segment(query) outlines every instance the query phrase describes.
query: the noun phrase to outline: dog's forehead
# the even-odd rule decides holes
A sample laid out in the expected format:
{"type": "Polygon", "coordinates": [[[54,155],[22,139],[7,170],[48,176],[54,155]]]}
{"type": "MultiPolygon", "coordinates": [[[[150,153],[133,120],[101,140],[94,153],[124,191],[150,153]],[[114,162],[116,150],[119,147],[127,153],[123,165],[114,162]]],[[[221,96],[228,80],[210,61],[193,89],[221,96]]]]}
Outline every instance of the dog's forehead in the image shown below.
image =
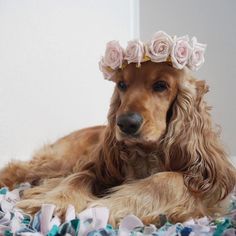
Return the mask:
{"type": "Polygon", "coordinates": [[[149,62],[142,63],[142,64],[139,68],[136,63],[131,63],[128,65],[120,72],[122,77],[125,81],[132,82],[133,80],[146,81],[152,81],[163,75],[169,75],[174,78],[179,76],[180,72],[167,63],[155,63],[148,61],[149,62]]]}

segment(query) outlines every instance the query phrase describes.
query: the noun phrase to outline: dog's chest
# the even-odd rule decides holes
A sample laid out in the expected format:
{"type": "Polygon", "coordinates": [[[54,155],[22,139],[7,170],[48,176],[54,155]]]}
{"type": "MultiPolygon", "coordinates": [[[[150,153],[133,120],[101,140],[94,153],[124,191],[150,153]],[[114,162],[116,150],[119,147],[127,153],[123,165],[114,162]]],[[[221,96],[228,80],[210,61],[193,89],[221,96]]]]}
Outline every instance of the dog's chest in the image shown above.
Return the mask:
{"type": "Polygon", "coordinates": [[[148,154],[148,153],[134,151],[132,154],[131,152],[127,161],[128,165],[128,169],[127,178],[130,179],[140,179],[145,178],[156,173],[163,171],[163,168],[160,159],[157,155],[152,153],[148,154]]]}

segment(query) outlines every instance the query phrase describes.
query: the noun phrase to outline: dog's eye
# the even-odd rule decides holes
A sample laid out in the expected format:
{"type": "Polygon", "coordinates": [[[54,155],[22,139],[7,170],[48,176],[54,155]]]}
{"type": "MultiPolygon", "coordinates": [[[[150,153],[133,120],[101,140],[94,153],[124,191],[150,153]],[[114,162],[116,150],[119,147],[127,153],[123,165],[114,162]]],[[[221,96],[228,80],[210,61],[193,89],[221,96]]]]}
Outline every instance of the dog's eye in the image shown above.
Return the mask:
{"type": "Polygon", "coordinates": [[[125,82],[124,81],[120,81],[120,83],[119,81],[117,85],[119,89],[119,90],[124,91],[125,91],[127,90],[127,86],[125,82]]]}
{"type": "Polygon", "coordinates": [[[153,90],[157,92],[162,92],[168,88],[168,86],[166,82],[164,81],[157,81],[157,82],[153,84],[153,90]]]}

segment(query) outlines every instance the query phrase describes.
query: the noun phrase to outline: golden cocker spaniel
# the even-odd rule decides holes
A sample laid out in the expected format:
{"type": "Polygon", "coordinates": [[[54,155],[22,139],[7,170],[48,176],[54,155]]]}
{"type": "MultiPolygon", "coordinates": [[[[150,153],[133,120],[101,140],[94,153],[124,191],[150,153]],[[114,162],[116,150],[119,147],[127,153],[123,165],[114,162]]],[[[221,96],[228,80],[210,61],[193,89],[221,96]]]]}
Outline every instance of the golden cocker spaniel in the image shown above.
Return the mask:
{"type": "Polygon", "coordinates": [[[203,99],[204,94],[208,91],[208,87],[204,81],[198,81],[192,77],[187,69],[178,70],[166,63],[154,63],[150,61],[142,63],[140,69],[131,63],[124,70],[119,69],[113,79],[116,84],[112,98],[108,116],[108,124],[80,130],[60,139],[56,143],[47,146],[35,154],[34,158],[28,162],[12,162],[0,172],[1,185],[13,188],[17,184],[24,182],[32,183],[32,188],[24,191],[23,200],[18,203],[19,207],[30,213],[34,213],[40,208],[42,203],[54,203],[57,207],[57,212],[62,215],[69,204],[73,204],[78,212],[90,206],[107,206],[110,210],[110,223],[115,224],[123,217],[131,213],[137,216],[146,223],[157,223],[160,214],[165,214],[172,222],[183,221],[191,217],[200,217],[204,215],[210,215],[225,210],[228,197],[234,188],[236,181],[235,169],[230,163],[223,147],[220,142],[218,133],[214,130],[209,112],[210,108],[203,99]]]}

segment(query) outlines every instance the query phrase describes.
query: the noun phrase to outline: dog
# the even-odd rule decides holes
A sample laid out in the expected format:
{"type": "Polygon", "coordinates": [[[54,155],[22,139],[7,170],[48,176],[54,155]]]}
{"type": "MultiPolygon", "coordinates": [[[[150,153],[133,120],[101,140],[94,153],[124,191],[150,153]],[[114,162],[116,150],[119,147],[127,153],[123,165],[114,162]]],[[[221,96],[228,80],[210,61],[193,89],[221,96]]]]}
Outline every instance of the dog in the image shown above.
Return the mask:
{"type": "Polygon", "coordinates": [[[77,213],[91,206],[104,206],[110,208],[110,223],[115,225],[124,217],[129,214],[134,214],[147,224],[159,222],[159,214],[164,214],[173,222],[182,222],[190,218],[197,218],[205,215],[212,216],[216,213],[223,212],[236,182],[235,169],[228,159],[227,155],[219,139],[219,132],[213,127],[209,107],[203,98],[208,89],[205,81],[196,80],[187,69],[178,70],[166,62],[158,63],[147,61],[139,67],[132,63],[117,71],[113,80],[116,83],[108,114],[108,124],[80,130],[63,137],[53,144],[46,146],[35,154],[32,160],[27,162],[15,161],[7,165],[0,173],[1,186],[7,186],[12,190],[17,183],[29,182],[33,187],[24,191],[23,198],[17,205],[25,211],[32,214],[39,210],[43,203],[54,203],[57,207],[57,214],[63,215],[67,209],[68,203],[74,205],[77,213]]]}

